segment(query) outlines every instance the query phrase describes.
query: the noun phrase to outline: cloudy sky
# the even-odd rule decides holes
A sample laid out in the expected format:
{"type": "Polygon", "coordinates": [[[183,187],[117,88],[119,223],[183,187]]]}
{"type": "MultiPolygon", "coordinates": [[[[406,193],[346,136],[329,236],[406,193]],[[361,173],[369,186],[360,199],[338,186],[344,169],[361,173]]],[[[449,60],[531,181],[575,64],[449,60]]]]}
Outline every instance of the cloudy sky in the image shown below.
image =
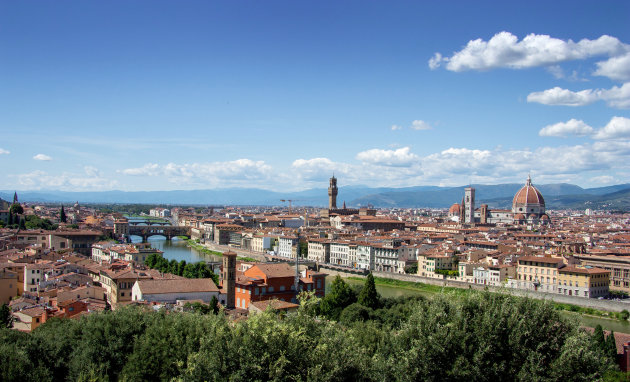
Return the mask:
{"type": "Polygon", "coordinates": [[[393,1],[184,1],[80,1],[0,1],[0,190],[158,190],[254,187],[276,190],[294,190],[327,186],[327,179],[334,171],[341,185],[402,186],[523,182],[530,171],[535,183],[568,182],[588,187],[630,182],[630,1],[506,1],[405,2],[393,1]]]}

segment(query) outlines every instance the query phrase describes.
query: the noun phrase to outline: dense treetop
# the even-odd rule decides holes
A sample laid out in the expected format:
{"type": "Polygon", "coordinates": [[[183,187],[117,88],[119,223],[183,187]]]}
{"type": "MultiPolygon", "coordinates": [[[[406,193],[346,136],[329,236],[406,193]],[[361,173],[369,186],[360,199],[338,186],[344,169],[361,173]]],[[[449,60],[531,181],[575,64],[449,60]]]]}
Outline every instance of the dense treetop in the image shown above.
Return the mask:
{"type": "MultiPolygon", "coordinates": [[[[477,292],[462,296],[441,295],[431,299],[422,298],[380,299],[378,306],[368,307],[356,302],[356,292],[337,281],[335,297],[322,300],[312,297],[304,298],[296,314],[278,315],[270,311],[255,315],[244,321],[231,322],[222,314],[212,314],[212,310],[192,309],[198,313],[156,312],[133,308],[88,315],[78,320],[50,320],[30,334],[0,329],[0,379],[4,381],[55,380],[175,380],[188,381],[211,380],[250,381],[282,380],[339,381],[343,380],[406,381],[428,380],[433,381],[574,380],[593,381],[612,374],[615,368],[607,341],[579,329],[576,323],[563,319],[550,303],[509,296],[477,292]],[[339,314],[339,321],[329,319],[339,314]],[[340,300],[348,304],[341,308],[340,300]]],[[[363,300],[374,301],[368,292],[363,300]]]]}

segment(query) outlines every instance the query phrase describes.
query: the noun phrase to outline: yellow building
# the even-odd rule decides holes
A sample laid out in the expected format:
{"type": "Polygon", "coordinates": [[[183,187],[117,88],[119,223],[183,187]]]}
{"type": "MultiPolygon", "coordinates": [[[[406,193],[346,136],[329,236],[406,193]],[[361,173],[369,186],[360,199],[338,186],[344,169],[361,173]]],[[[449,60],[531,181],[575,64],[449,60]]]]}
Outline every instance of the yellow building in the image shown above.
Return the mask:
{"type": "Polygon", "coordinates": [[[609,295],[610,271],[601,268],[567,266],[559,269],[558,286],[558,293],[572,296],[576,296],[590,298],[603,297],[609,295]]]}
{"type": "Polygon", "coordinates": [[[559,276],[558,273],[559,269],[563,267],[564,263],[562,258],[557,258],[537,256],[522,256],[518,260],[516,287],[523,289],[531,289],[543,292],[556,292],[557,281],[559,276]]]}
{"type": "Polygon", "coordinates": [[[0,304],[9,304],[12,298],[16,297],[18,294],[18,274],[9,270],[5,269],[0,269],[0,304]]]}

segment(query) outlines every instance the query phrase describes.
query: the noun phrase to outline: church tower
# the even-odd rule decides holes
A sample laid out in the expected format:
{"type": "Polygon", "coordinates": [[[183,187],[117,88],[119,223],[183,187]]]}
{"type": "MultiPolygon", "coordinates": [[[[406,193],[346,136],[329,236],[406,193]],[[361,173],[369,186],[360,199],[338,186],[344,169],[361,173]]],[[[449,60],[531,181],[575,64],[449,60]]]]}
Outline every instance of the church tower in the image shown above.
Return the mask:
{"type": "Polygon", "coordinates": [[[338,192],[337,183],[337,179],[333,176],[330,180],[330,185],[328,189],[329,201],[329,209],[337,209],[336,200],[338,192]]]}
{"type": "Polygon", "coordinates": [[[464,220],[463,218],[464,223],[474,223],[474,213],[475,209],[474,205],[475,199],[475,189],[471,187],[467,187],[465,190],[465,195],[464,220]]]}
{"type": "Polygon", "coordinates": [[[222,288],[226,296],[226,302],[225,304],[226,308],[230,309],[235,307],[235,292],[236,270],[236,262],[237,254],[234,252],[228,251],[223,253],[222,282],[222,288]]]}

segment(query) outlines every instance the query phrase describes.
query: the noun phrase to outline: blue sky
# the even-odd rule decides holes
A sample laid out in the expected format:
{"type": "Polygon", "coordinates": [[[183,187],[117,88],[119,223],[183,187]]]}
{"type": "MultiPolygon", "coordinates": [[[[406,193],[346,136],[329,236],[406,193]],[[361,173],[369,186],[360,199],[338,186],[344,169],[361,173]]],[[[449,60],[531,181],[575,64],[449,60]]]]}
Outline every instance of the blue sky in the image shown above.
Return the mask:
{"type": "Polygon", "coordinates": [[[586,187],[630,182],[630,1],[484,2],[257,1],[245,2],[169,1],[97,2],[75,1],[35,2],[0,1],[0,190],[157,190],[254,187],[276,190],[295,190],[324,186],[334,171],[341,185],[402,186],[523,182],[530,171],[535,183],[571,182],[586,187]]]}

